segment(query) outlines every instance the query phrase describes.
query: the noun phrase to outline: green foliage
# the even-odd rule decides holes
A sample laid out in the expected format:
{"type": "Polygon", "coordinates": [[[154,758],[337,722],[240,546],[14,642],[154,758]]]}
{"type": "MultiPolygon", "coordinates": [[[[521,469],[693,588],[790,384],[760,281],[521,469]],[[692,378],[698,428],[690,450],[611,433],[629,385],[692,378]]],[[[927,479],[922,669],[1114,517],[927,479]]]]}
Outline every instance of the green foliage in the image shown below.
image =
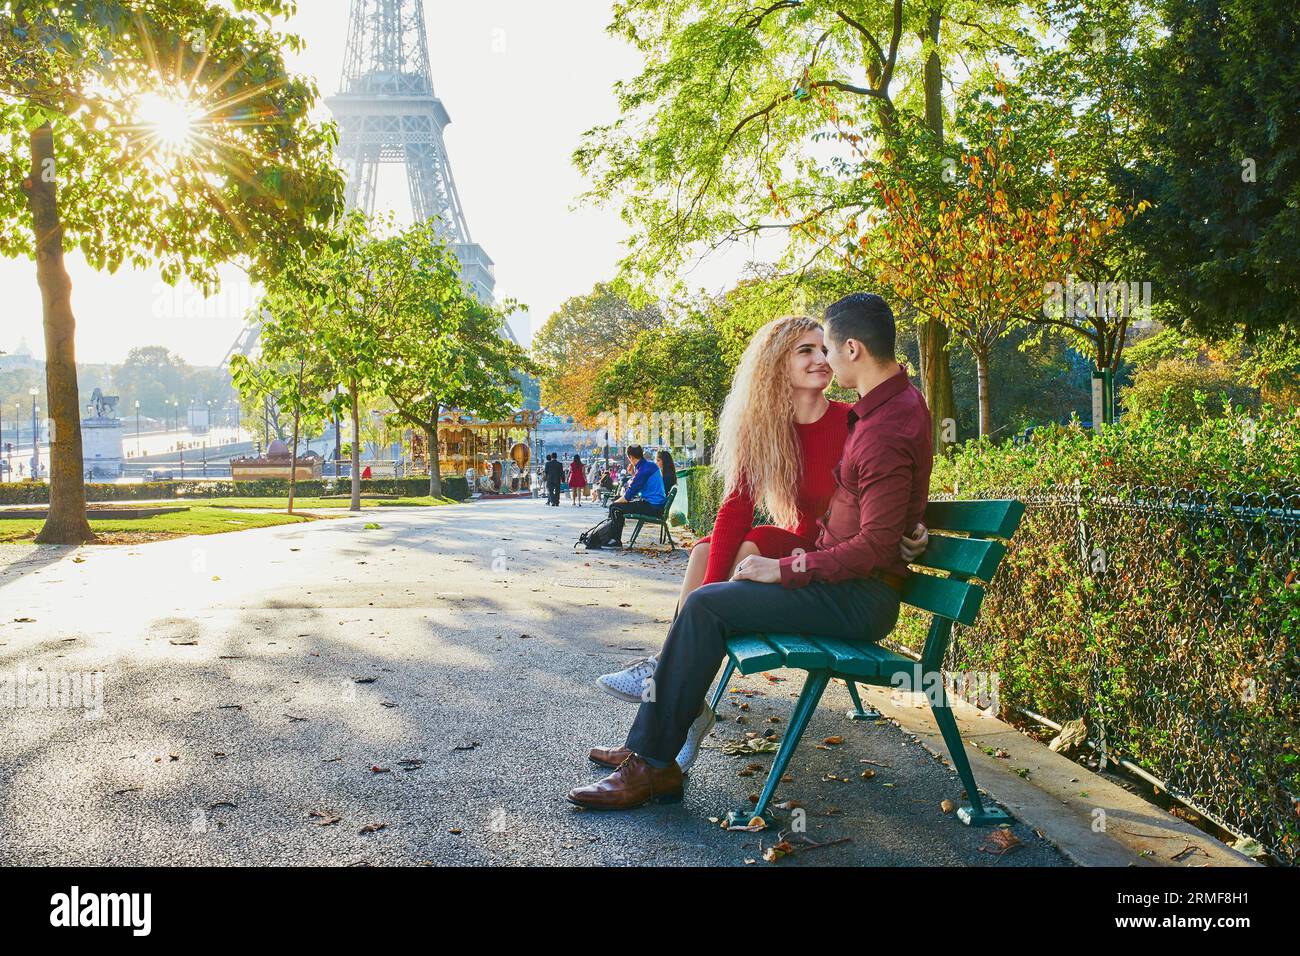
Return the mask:
{"type": "Polygon", "coordinates": [[[571,297],[551,316],[534,337],[531,351],[541,370],[541,404],[557,413],[571,416],[584,425],[594,425],[594,416],[602,411],[592,397],[598,381],[613,359],[632,345],[643,332],[653,332],[664,324],[664,315],[657,304],[634,305],[611,284],[598,283],[589,294],[571,297]]]}
{"type": "Polygon", "coordinates": [[[719,331],[706,315],[692,312],[681,320],[650,331],[643,331],[630,346],[600,372],[593,389],[588,411],[594,413],[616,409],[621,402],[638,409],[691,414],[706,411],[715,422],[728,392],[732,370],[724,361],[719,331]]]}
{"type": "Polygon", "coordinates": [[[642,73],[616,86],[621,118],[589,131],[573,159],[594,184],[589,198],[618,205],[634,232],[624,270],[646,284],[672,278],[677,267],[696,250],[783,230],[804,218],[862,209],[860,184],[831,167],[819,139],[825,123],[810,102],[812,92],[825,93],[867,137],[891,135],[901,114],[922,116],[937,103],[942,124],[942,98],[928,104],[923,90],[925,61],[933,52],[943,64],[956,63],[958,50],[971,68],[1029,40],[1019,29],[1023,12],[1018,4],[949,3],[940,11],[931,3],[824,0],[753,4],[745,0],[619,0],[609,31],[633,44],[644,58],[642,73]],[[775,217],[774,185],[792,206],[790,216],[775,217]],[[933,43],[934,30],[942,31],[941,43],[933,43]]]}
{"type": "Polygon", "coordinates": [[[1122,397],[1125,409],[1132,414],[1162,408],[1168,421],[1181,425],[1195,425],[1209,417],[1220,417],[1231,412],[1233,407],[1245,407],[1253,403],[1253,394],[1239,385],[1235,371],[1220,363],[1205,363],[1189,359],[1168,358],[1139,369],[1122,397]]]}
{"type": "Polygon", "coordinates": [[[186,277],[204,287],[216,286],[216,264],[243,255],[256,271],[271,270],[317,240],[342,203],[342,179],[333,162],[334,129],[316,124],[308,115],[318,100],[314,84],[287,71],[283,52],[298,48],[298,40],[275,29],[275,21],[292,13],[296,4],[282,0],[243,0],[235,6],[210,0],[72,0],[12,0],[0,13],[0,255],[33,256],[35,251],[24,181],[29,173],[29,131],[43,124],[53,125],[64,249],[79,249],[94,268],[114,271],[125,261],[141,268],[156,263],[168,283],[186,277]],[[182,151],[139,116],[142,100],[154,95],[187,104],[196,136],[182,151]]]}
{"type": "Polygon", "coordinates": [[[1176,420],[1165,407],[1125,416],[1118,424],[1091,431],[1076,426],[1047,426],[1036,429],[1030,442],[1020,445],[979,440],[968,441],[949,458],[936,459],[932,477],[932,491],[974,496],[987,489],[1070,485],[1077,481],[1088,487],[1101,488],[1127,484],[1203,490],[1214,494],[1247,491],[1271,491],[1296,485],[1296,462],[1300,460],[1300,412],[1283,413],[1264,406],[1255,418],[1238,413],[1207,419],[1191,427],[1176,420]]]}
{"type": "MultiPolygon", "coordinates": [[[[137,501],[160,499],[264,498],[288,498],[289,479],[261,479],[252,481],[210,480],[186,480],[181,481],[128,483],[86,483],[87,500],[92,502],[137,501]]],[[[428,493],[428,479],[421,477],[398,479],[366,479],[361,482],[363,494],[400,495],[406,497],[422,497],[428,493]]],[[[45,504],[49,502],[49,485],[43,482],[0,482],[0,505],[45,504]]],[[[338,493],[341,486],[329,478],[297,481],[297,494],[307,498],[338,493]]],[[[443,494],[460,502],[469,498],[468,484],[463,476],[443,477],[443,494]]]]}
{"type": "Polygon", "coordinates": [[[695,466],[679,471],[679,480],[686,484],[689,512],[687,516],[687,524],[696,535],[702,536],[710,533],[722,502],[723,483],[720,475],[710,466],[695,466]]]}
{"type": "Polygon", "coordinates": [[[1151,275],[1158,277],[1161,294],[1177,306],[1174,314],[1187,328],[1205,336],[1230,337],[1236,330],[1257,331],[1300,326],[1300,114],[1296,99],[1300,84],[1300,44],[1293,0],[1163,0],[1158,6],[1167,37],[1146,49],[1137,88],[1144,125],[1144,150],[1127,153],[1137,164],[1133,171],[1119,167],[1114,175],[1122,187],[1135,189],[1155,205],[1150,214],[1132,227],[1151,275]]]}

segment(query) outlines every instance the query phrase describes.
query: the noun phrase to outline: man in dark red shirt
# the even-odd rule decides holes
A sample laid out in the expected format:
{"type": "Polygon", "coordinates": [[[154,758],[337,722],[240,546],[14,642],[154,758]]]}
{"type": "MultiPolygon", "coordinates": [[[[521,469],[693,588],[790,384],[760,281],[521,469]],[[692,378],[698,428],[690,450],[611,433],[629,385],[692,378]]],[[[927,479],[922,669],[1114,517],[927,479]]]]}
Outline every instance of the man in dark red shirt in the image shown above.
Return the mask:
{"type": "Polygon", "coordinates": [[[836,475],[836,489],[813,551],[777,560],[753,555],[742,560],[731,581],[702,586],[688,596],[670,630],[657,667],[624,748],[603,755],[621,759],[616,771],[596,784],[569,791],[568,800],[595,809],[630,809],[650,802],[681,800],[683,774],[675,759],[694,727],[709,728],[699,707],[723,659],[728,637],[755,632],[819,635],[855,642],[879,642],[895,627],[899,608],[899,591],[909,572],[899,555],[903,534],[920,522],[925,506],[932,462],[931,423],[926,403],[895,359],[895,323],[890,307],[877,295],[858,292],[829,307],[824,327],[827,358],[841,387],[856,389],[859,399],[848,414],[849,434],[836,475]]]}

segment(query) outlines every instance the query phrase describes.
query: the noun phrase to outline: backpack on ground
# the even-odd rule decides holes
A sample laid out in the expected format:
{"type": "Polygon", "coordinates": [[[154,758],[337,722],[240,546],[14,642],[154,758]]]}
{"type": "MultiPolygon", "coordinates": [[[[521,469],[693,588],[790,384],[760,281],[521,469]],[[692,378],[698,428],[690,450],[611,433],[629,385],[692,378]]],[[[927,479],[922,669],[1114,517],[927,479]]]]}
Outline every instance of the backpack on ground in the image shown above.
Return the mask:
{"type": "Polygon", "coordinates": [[[607,518],[581,534],[574,546],[583,545],[589,550],[599,549],[613,541],[613,519],[607,518]]]}

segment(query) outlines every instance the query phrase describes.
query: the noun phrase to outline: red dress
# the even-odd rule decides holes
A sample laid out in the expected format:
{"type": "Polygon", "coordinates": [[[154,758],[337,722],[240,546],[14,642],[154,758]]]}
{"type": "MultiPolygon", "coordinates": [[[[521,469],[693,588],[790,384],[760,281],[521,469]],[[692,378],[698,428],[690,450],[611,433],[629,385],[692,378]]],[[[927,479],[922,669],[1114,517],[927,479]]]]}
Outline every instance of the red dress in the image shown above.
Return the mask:
{"type": "Polygon", "coordinates": [[[568,484],[570,489],[581,489],[587,486],[584,466],[580,463],[571,463],[569,467],[568,478],[568,484]]]}
{"type": "Polygon", "coordinates": [[[853,406],[830,400],[828,409],[818,421],[806,424],[796,424],[802,455],[802,471],[796,501],[799,520],[797,526],[789,529],[766,525],[753,527],[756,503],[748,488],[737,486],[720,507],[711,535],[699,540],[711,544],[704,584],[729,581],[732,567],[742,542],[749,541],[757,546],[762,556],[777,559],[789,556],[797,548],[813,551],[818,533],[818,522],[826,513],[835,489],[834,469],[839,462],[848,432],[847,414],[853,406]]]}

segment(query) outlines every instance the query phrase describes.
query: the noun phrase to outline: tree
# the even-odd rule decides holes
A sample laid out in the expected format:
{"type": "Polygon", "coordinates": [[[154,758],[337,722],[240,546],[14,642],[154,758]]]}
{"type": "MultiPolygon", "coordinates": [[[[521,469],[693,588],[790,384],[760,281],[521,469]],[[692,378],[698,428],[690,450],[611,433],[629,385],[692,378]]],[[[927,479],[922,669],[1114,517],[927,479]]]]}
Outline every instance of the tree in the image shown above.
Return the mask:
{"type": "Polygon", "coordinates": [[[304,430],[310,435],[322,427],[336,407],[334,363],[309,325],[299,320],[300,290],[290,282],[272,280],[258,307],[260,353],[255,361],[241,354],[231,357],[231,375],[242,398],[263,408],[268,413],[274,408],[276,436],[282,438],[280,416],[286,412],[291,416],[291,469],[288,512],[292,514],[295,499],[299,437],[304,430]]]}
{"type": "Polygon", "coordinates": [[[502,334],[507,316],[517,308],[513,301],[496,308],[480,303],[461,279],[459,264],[430,223],[417,224],[402,236],[406,256],[423,264],[422,278],[412,293],[392,315],[383,332],[389,358],[380,369],[380,387],[396,409],[395,418],[423,431],[430,462],[430,496],[442,495],[437,439],[438,422],[444,409],[455,408],[489,419],[505,416],[519,391],[518,377],[540,371],[523,350],[502,334]]]}
{"type": "MultiPolygon", "coordinates": [[[[697,426],[717,421],[728,392],[734,367],[725,361],[719,326],[711,321],[707,312],[693,310],[678,321],[669,323],[659,329],[642,332],[627,351],[621,354],[602,371],[593,388],[591,412],[610,412],[626,403],[668,416],[672,422],[690,423],[697,426]]],[[[679,431],[693,431],[684,425],[680,428],[672,426],[679,431]]]]}
{"type": "Polygon", "coordinates": [[[1163,0],[1158,5],[1167,34],[1145,54],[1138,92],[1147,145],[1134,173],[1118,170],[1117,178],[1152,203],[1152,213],[1132,226],[1149,272],[1160,281],[1160,292],[1174,304],[1173,314],[1182,328],[1207,337],[1231,337],[1238,329],[1252,336],[1267,330],[1300,328],[1300,61],[1300,37],[1294,3],[1284,0],[1163,0]]]}
{"type": "MultiPolygon", "coordinates": [[[[927,138],[912,137],[907,145],[937,167],[944,136],[944,66],[960,55],[968,67],[1033,44],[1021,23],[1025,8],[1018,3],[917,0],[779,0],[755,5],[747,0],[626,0],[616,6],[611,31],[637,46],[647,62],[640,75],[616,87],[622,118],[588,132],[574,159],[595,182],[588,196],[598,201],[620,203],[625,219],[636,228],[623,269],[643,282],[671,274],[693,253],[773,234],[789,234],[782,265],[803,267],[836,256],[837,249],[818,243],[799,227],[824,219],[843,221],[862,214],[870,203],[857,180],[827,160],[822,115],[808,103],[814,93],[831,99],[874,146],[902,151],[892,138],[911,121],[927,130],[927,138]]],[[[944,326],[930,321],[918,329],[926,395],[937,423],[953,413],[944,326]]]]}
{"type": "Polygon", "coordinates": [[[165,415],[167,401],[182,397],[191,398],[188,386],[194,371],[178,356],[161,346],[132,347],[121,366],[115,370],[114,383],[123,400],[139,400],[144,413],[156,417],[165,415]]]}
{"type": "MultiPolygon", "coordinates": [[[[977,364],[979,435],[992,433],[989,362],[995,342],[1018,326],[1035,321],[1077,332],[1074,309],[1057,316],[1045,310],[1045,297],[1053,284],[1060,285],[1080,266],[1096,260],[1101,241],[1125,222],[1126,212],[1114,206],[1095,210],[1054,155],[1016,149],[1017,131],[1028,124],[1016,108],[1023,104],[1000,78],[994,81],[998,101],[976,94],[962,115],[963,150],[949,186],[909,182],[889,151],[876,163],[863,154],[863,176],[877,194],[881,213],[867,213],[864,228],[851,219],[841,240],[845,262],[866,259],[864,270],[880,264],[883,279],[909,308],[948,327],[970,350],[977,364]]],[[[1109,313],[1100,310],[1091,321],[1109,323],[1109,313]]],[[[841,136],[858,149],[855,133],[842,131],[841,136]]]]}
{"type": "Polygon", "coordinates": [[[560,414],[567,414],[586,427],[594,426],[591,396],[597,380],[612,359],[632,344],[642,331],[659,328],[664,322],[663,313],[657,304],[635,306],[610,284],[598,283],[589,294],[569,298],[547,321],[533,339],[532,354],[541,367],[542,405],[560,414]]]}
{"type": "Polygon", "coordinates": [[[331,158],[333,134],[307,116],[318,96],[312,83],[288,74],[281,51],[298,48],[296,39],[278,32],[273,23],[294,11],[291,0],[96,0],[10,0],[0,8],[0,226],[0,254],[33,258],[42,298],[50,416],[54,422],[49,516],[36,540],[47,543],[77,543],[94,539],[86,518],[79,399],[76,385],[75,322],[64,252],[77,248],[97,270],[158,263],[167,282],[186,277],[206,288],[215,287],[217,264],[240,257],[254,270],[271,267],[311,244],[342,202],[342,182],[331,158]]]}
{"type": "Polygon", "coordinates": [[[360,511],[360,404],[362,396],[380,391],[395,357],[391,352],[392,325],[428,300],[430,286],[442,281],[436,260],[413,250],[422,249],[410,236],[427,234],[433,227],[428,222],[415,225],[409,233],[397,233],[392,216],[371,220],[361,212],[350,213],[334,231],[329,249],[284,274],[284,306],[275,313],[279,321],[297,326],[317,339],[321,353],[328,358],[334,380],[342,385],[345,393],[332,401],[334,411],[346,406],[352,423],[351,462],[351,510],[360,511]]]}

